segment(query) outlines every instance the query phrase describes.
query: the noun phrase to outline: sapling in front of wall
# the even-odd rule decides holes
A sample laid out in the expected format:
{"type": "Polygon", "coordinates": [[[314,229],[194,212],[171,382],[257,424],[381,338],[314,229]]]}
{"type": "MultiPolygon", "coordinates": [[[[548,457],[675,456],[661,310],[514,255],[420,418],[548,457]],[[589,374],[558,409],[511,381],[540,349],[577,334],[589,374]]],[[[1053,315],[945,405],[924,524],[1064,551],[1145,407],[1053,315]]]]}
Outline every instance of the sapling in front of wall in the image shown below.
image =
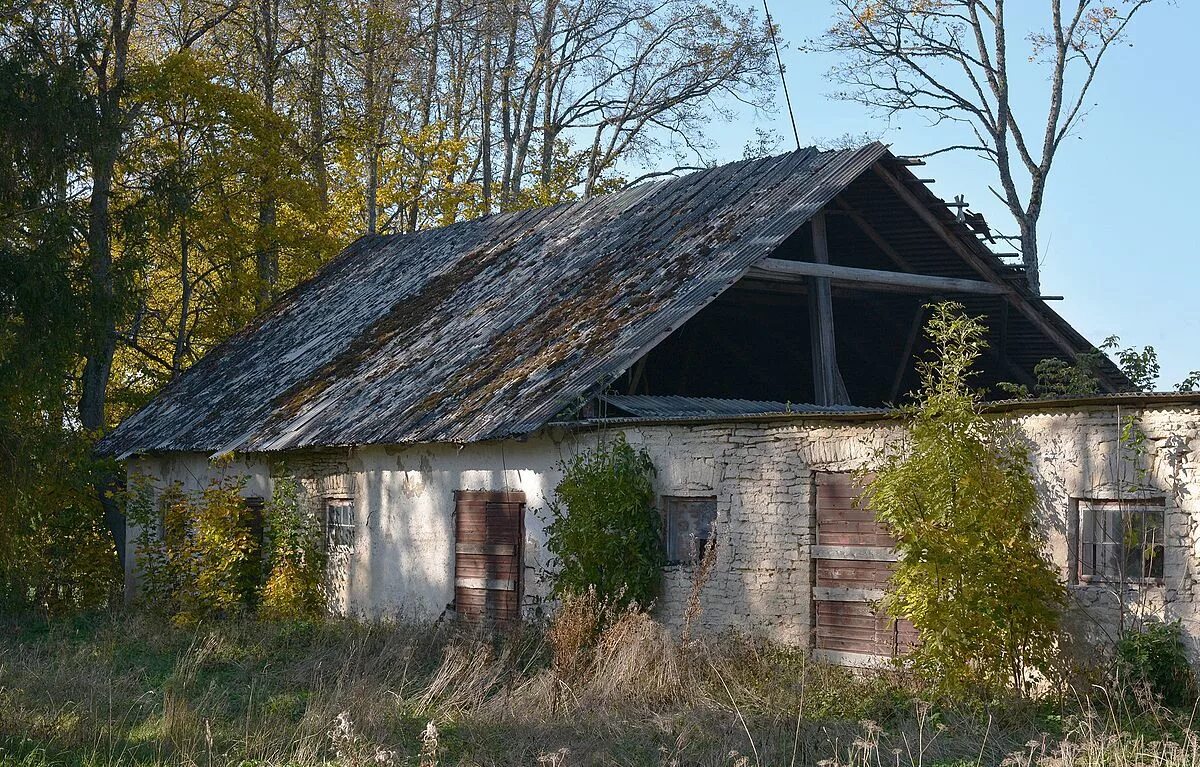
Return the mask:
{"type": "Polygon", "coordinates": [[[931,354],[920,363],[921,383],[916,404],[909,409],[906,438],[882,452],[866,494],[870,506],[895,537],[898,562],[882,604],[887,614],[913,622],[921,640],[905,660],[944,692],[993,694],[1005,688],[1024,693],[1031,669],[1047,673],[1058,639],[1065,588],[1048,558],[1034,514],[1038,496],[1030,470],[1027,450],[1011,423],[982,414],[980,393],[971,387],[974,364],[986,346],[984,324],[963,313],[961,304],[935,304],[925,331],[931,342],[931,354]]]}
{"type": "Polygon", "coordinates": [[[313,618],[325,614],[327,599],[326,568],[328,557],[322,543],[322,530],[320,522],[314,515],[305,512],[301,507],[299,483],[291,476],[279,475],[275,477],[272,498],[266,509],[267,558],[269,573],[262,590],[260,612],[264,617],[280,619],[313,618]]]}
{"type": "Polygon", "coordinates": [[[653,487],[654,467],[646,450],[630,446],[622,434],[564,461],[563,476],[555,490],[555,498],[549,505],[548,548],[554,558],[549,564],[554,595],[562,598],[594,591],[601,604],[609,610],[624,609],[633,604],[646,608],[658,593],[664,560],[653,487]]]}

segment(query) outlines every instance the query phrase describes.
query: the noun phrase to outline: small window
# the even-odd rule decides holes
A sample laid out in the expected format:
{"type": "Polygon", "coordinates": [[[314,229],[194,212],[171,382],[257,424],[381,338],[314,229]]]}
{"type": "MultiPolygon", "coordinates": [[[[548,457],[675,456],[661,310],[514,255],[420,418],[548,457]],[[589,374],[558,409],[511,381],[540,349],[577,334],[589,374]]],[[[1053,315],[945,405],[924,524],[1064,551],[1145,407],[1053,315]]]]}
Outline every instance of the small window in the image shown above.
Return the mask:
{"type": "Polygon", "coordinates": [[[326,501],[325,529],[327,546],[330,551],[338,550],[353,549],[355,541],[355,526],[354,503],[349,499],[331,499],[326,501]]]}
{"type": "Polygon", "coordinates": [[[1078,578],[1082,582],[1162,581],[1163,576],[1165,529],[1165,498],[1120,500],[1078,499],[1078,578]]]}
{"type": "Polygon", "coordinates": [[[256,552],[262,552],[265,547],[265,500],[257,495],[244,498],[245,515],[244,524],[250,533],[256,552]]]}
{"type": "Polygon", "coordinates": [[[673,564],[691,563],[698,561],[703,554],[711,537],[716,517],[716,497],[671,497],[663,497],[663,532],[668,563],[673,564]]]}

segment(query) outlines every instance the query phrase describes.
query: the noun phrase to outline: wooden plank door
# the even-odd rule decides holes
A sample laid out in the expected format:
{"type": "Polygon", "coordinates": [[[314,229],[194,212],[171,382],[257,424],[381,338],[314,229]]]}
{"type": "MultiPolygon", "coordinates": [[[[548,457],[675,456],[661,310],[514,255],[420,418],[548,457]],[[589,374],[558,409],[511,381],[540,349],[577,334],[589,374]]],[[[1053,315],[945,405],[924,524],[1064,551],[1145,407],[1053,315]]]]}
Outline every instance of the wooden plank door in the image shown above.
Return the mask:
{"type": "Polygon", "coordinates": [[[814,570],[814,646],[818,654],[830,661],[848,665],[866,665],[879,660],[893,658],[910,648],[915,641],[915,630],[908,621],[895,621],[872,608],[871,603],[881,599],[895,564],[894,541],[872,511],[859,503],[863,487],[850,472],[818,472],[815,481],[816,545],[813,552],[814,570]]]}
{"type": "Polygon", "coordinates": [[[455,611],[467,620],[514,621],[519,620],[522,589],[523,557],[522,552],[525,497],[521,492],[455,491],[455,611]]]}

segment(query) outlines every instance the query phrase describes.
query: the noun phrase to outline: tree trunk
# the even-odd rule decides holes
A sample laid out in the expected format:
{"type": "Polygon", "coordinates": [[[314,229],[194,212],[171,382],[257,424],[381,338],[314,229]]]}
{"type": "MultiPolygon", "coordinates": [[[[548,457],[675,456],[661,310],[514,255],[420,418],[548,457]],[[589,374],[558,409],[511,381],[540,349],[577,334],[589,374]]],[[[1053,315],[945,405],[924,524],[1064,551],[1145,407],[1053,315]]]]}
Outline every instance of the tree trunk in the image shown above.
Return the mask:
{"type": "Polygon", "coordinates": [[[269,188],[271,181],[269,176],[264,175],[260,180],[263,190],[260,202],[258,226],[259,234],[259,247],[256,257],[256,267],[258,283],[258,292],[256,298],[256,310],[261,311],[270,305],[278,275],[278,249],[275,230],[277,219],[277,201],[269,188]]]}
{"type": "MultiPolygon", "coordinates": [[[[275,230],[277,219],[277,201],[273,188],[273,178],[269,171],[260,176],[258,231],[258,250],[256,254],[256,274],[258,281],[258,289],[256,297],[256,311],[262,311],[271,303],[278,274],[278,249],[275,230]]],[[[261,0],[259,7],[262,39],[260,57],[263,105],[272,113],[275,109],[276,70],[278,65],[278,14],[272,0],[261,0]]]]}
{"type": "Polygon", "coordinates": [[[316,29],[316,45],[309,83],[310,141],[311,145],[310,166],[320,202],[322,212],[327,214],[329,207],[329,179],[325,153],[326,109],[325,91],[326,73],[328,65],[328,5],[326,0],[316,0],[317,6],[316,29]]]}
{"type": "Polygon", "coordinates": [[[519,0],[514,0],[510,7],[506,7],[508,19],[505,62],[501,70],[501,137],[504,148],[504,159],[501,180],[501,188],[500,203],[502,208],[506,207],[515,195],[513,184],[513,175],[515,140],[513,125],[514,106],[512,87],[512,74],[516,68],[517,44],[517,36],[519,20],[519,0]]]}
{"type": "MultiPolygon", "coordinates": [[[[431,30],[431,47],[426,80],[422,97],[422,110],[420,130],[424,131],[431,123],[433,105],[438,82],[441,30],[443,7],[442,0],[435,0],[431,30]]],[[[418,169],[413,198],[409,203],[406,232],[416,232],[418,224],[420,207],[420,194],[425,182],[428,160],[423,149],[418,158],[418,169]]]]}
{"type": "Polygon", "coordinates": [[[481,105],[480,124],[480,158],[482,167],[481,192],[484,211],[490,214],[492,207],[492,194],[493,172],[491,150],[491,127],[493,103],[493,73],[494,39],[492,19],[492,0],[486,0],[483,23],[483,45],[480,96],[481,105]]]}
{"type": "Polygon", "coordinates": [[[1037,220],[1027,216],[1019,219],[1020,237],[1022,259],[1028,284],[1031,290],[1036,294],[1040,293],[1040,280],[1039,257],[1037,237],[1037,220]]]}
{"type": "Polygon", "coordinates": [[[188,320],[191,308],[192,286],[189,272],[190,244],[188,235],[186,213],[180,222],[179,242],[180,246],[180,284],[181,288],[180,313],[176,333],[175,346],[172,357],[171,377],[174,378],[182,372],[189,345],[188,340],[188,320]]]}
{"type": "MultiPolygon", "coordinates": [[[[109,134],[91,157],[93,179],[89,204],[87,243],[90,289],[91,331],[84,348],[85,362],[81,380],[80,423],[86,431],[97,434],[105,429],[107,393],[116,346],[116,312],[112,265],[110,200],[120,132],[118,119],[113,113],[117,96],[109,92],[107,100],[109,109],[102,110],[102,130],[109,134]]],[[[116,478],[105,472],[95,478],[94,489],[101,504],[104,524],[109,532],[122,570],[125,566],[125,518],[109,491],[118,483],[116,478]]]]}
{"type": "Polygon", "coordinates": [[[110,379],[116,339],[114,294],[110,232],[110,204],[112,180],[116,157],[115,142],[107,141],[91,155],[93,179],[89,203],[89,220],[87,238],[92,318],[90,335],[86,343],[80,407],[80,420],[84,429],[95,432],[104,429],[107,386],[110,379]]]}

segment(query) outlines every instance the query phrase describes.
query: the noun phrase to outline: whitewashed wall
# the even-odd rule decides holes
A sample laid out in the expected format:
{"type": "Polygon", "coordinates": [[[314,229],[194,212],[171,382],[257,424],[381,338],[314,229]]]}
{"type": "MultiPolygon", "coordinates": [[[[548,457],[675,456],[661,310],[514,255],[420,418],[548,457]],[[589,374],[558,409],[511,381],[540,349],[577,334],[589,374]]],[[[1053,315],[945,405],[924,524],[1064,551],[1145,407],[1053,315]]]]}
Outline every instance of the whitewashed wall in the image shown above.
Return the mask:
{"type": "MultiPolygon", "coordinates": [[[[394,448],[372,447],[266,456],[243,456],[218,468],[200,454],[142,457],[131,462],[130,472],[148,474],[160,483],[178,482],[198,490],[216,474],[248,475],[247,495],[270,496],[270,461],[287,460],[288,471],[300,478],[313,508],[329,496],[354,498],[358,528],[354,553],[335,565],[339,612],[369,617],[403,615],[436,618],[453,598],[453,491],[517,489],[527,494],[525,608],[536,611],[545,593],[545,507],[560,476],[561,460],[596,443],[597,433],[548,429],[524,441],[394,448]]],[[[812,519],[812,472],[851,470],[867,464],[877,448],[900,434],[895,422],[852,423],[799,418],[755,424],[659,425],[623,429],[631,443],[645,445],[658,469],[656,484],[659,495],[715,495],[718,500],[719,558],[711,579],[700,592],[703,609],[695,627],[699,631],[738,629],[789,642],[806,643],[810,624],[812,519]]],[[[1066,521],[1069,497],[1113,495],[1131,474],[1119,454],[1120,418],[1137,411],[1147,442],[1145,481],[1167,497],[1168,542],[1164,585],[1125,593],[1126,604],[1158,617],[1183,620],[1193,652],[1200,658],[1200,607],[1197,603],[1196,568],[1200,561],[1200,475],[1200,410],[1179,408],[1133,411],[1113,407],[1013,415],[1030,442],[1032,463],[1042,497],[1041,514],[1055,561],[1067,569],[1066,521]]],[[[1118,597],[1108,586],[1078,586],[1071,589],[1085,611],[1075,624],[1092,637],[1114,636],[1119,618],[1118,597]]],[[[657,612],[666,622],[679,627],[693,582],[692,567],[669,568],[657,612]]]]}

